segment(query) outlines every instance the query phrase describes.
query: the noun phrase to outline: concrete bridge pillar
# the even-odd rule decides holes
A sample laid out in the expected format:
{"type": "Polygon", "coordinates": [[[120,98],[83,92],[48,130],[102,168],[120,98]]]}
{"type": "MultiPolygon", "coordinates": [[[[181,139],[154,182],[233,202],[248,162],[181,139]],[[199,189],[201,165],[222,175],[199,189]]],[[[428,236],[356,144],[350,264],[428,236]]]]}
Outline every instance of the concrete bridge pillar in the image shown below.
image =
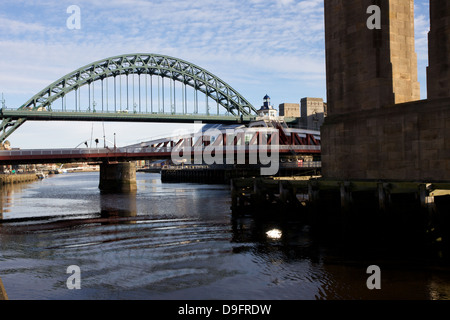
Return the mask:
{"type": "Polygon", "coordinates": [[[118,163],[102,163],[100,166],[100,175],[99,190],[106,192],[134,192],[137,190],[136,177],[136,167],[135,163],[127,162],[122,162],[118,163]]]}

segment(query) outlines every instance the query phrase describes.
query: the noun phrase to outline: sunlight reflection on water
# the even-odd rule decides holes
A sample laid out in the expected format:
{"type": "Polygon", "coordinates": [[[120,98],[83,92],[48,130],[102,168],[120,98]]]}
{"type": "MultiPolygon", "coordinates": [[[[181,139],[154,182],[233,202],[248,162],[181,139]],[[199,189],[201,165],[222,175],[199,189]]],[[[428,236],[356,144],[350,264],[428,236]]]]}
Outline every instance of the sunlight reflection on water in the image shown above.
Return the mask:
{"type": "Polygon", "coordinates": [[[2,188],[2,212],[4,220],[22,218],[48,217],[48,219],[22,220],[0,223],[0,275],[11,299],[271,299],[448,299],[450,284],[447,268],[442,272],[433,272],[411,267],[409,261],[381,259],[375,261],[383,263],[383,290],[377,292],[366,289],[366,267],[375,262],[364,258],[343,255],[314,240],[309,227],[295,221],[260,220],[249,217],[231,217],[228,186],[188,184],[162,184],[157,174],[138,174],[138,192],[134,194],[101,194],[98,190],[98,173],[78,173],[55,176],[32,184],[2,188]],[[65,269],[70,265],[80,265],[82,277],[82,290],[67,290],[65,269]]]}

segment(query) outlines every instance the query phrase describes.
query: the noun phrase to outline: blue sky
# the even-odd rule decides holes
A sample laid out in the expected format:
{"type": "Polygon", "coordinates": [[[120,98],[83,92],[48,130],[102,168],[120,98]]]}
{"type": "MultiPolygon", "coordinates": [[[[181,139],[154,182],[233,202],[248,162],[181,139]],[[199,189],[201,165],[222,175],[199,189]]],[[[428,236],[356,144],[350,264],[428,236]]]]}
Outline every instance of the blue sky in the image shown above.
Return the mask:
{"type": "MultiPolygon", "coordinates": [[[[216,75],[236,89],[256,107],[260,106],[263,96],[267,93],[271,96],[273,106],[285,102],[297,103],[305,96],[326,98],[323,10],[323,0],[148,0],[114,0],[110,1],[88,0],[57,1],[53,0],[32,1],[2,0],[0,7],[0,90],[4,95],[7,107],[18,107],[36,93],[64,75],[80,67],[104,58],[127,53],[145,52],[173,56],[196,64],[216,75]],[[81,30],[71,30],[66,27],[66,20],[70,15],[66,11],[71,4],[81,8],[81,30]]],[[[91,132],[102,137],[103,125],[98,123],[40,122],[28,121],[8,138],[13,146],[23,148],[72,147],[91,137],[91,132]]],[[[104,123],[108,141],[116,132],[119,145],[131,144],[141,139],[171,134],[178,125],[155,124],[122,124],[104,123]]],[[[426,98],[427,34],[429,29],[428,0],[415,0],[416,51],[418,56],[419,74],[422,98],[426,98]]]]}

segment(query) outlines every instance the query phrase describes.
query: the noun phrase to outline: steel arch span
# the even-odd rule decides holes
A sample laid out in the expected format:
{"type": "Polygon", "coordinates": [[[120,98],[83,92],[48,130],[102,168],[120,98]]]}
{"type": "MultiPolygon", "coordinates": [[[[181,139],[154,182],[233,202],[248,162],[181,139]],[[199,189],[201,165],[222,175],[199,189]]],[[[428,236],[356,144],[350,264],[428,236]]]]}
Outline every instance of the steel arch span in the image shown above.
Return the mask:
{"type": "Polygon", "coordinates": [[[77,90],[85,85],[89,85],[93,82],[107,78],[133,74],[141,75],[142,74],[155,75],[164,78],[168,78],[180,82],[193,88],[203,93],[223,107],[230,114],[234,116],[243,116],[256,115],[257,111],[246,99],[229,85],[219,78],[206,70],[189,62],[173,57],[157,54],[140,53],[136,54],[128,54],[112,57],[95,62],[80,68],[62,77],[45,88],[31,98],[18,109],[21,110],[51,110],[51,106],[54,101],[65,96],[70,92],[77,90]]]}

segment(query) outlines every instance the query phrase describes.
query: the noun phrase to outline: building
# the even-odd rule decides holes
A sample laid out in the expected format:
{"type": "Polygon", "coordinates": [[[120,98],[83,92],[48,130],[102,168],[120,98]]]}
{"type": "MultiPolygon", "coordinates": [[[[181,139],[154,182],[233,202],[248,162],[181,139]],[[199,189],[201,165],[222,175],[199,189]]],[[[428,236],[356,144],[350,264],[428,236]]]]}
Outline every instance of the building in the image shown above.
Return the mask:
{"type": "Polygon", "coordinates": [[[300,118],[300,104],[296,103],[283,103],[279,105],[279,112],[280,116],[298,118],[300,118]]]}
{"type": "Polygon", "coordinates": [[[283,103],[279,105],[280,116],[283,116],[287,118],[297,118],[297,122],[294,126],[296,127],[313,130],[319,130],[324,121],[324,120],[327,115],[327,103],[324,102],[322,98],[316,98],[306,97],[301,99],[301,103],[283,103]]]}
{"type": "Polygon", "coordinates": [[[306,97],[301,99],[300,108],[301,112],[300,126],[307,129],[315,130],[319,130],[323,123],[326,115],[326,105],[322,98],[314,98],[306,97]]]}
{"type": "Polygon", "coordinates": [[[263,99],[263,105],[258,111],[258,116],[263,117],[277,117],[277,110],[273,108],[273,107],[270,103],[270,97],[266,94],[263,99]]]}

